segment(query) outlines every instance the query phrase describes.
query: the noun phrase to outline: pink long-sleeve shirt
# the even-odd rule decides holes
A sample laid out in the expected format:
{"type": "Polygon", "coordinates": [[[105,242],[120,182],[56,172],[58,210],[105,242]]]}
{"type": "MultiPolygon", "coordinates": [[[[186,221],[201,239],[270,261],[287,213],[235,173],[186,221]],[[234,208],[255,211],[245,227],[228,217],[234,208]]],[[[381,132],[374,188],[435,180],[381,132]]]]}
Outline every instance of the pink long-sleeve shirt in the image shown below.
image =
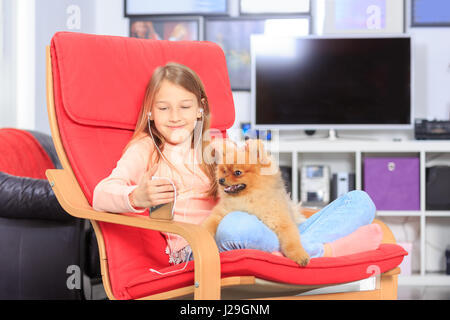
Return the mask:
{"type": "MultiPolygon", "coordinates": [[[[171,178],[176,187],[177,198],[174,213],[174,220],[196,224],[202,223],[210,213],[217,201],[207,195],[210,185],[210,179],[203,173],[197,161],[195,168],[195,177],[193,173],[193,159],[194,153],[189,144],[174,145],[166,143],[162,153],[176,168],[179,172],[174,171],[162,157],[158,163],[149,165],[150,154],[157,151],[151,137],[147,136],[131,144],[119,160],[109,176],[99,182],[94,190],[93,199],[93,210],[120,213],[126,213],[130,212],[141,213],[145,211],[134,208],[129,201],[129,195],[138,185],[147,168],[151,168],[155,165],[157,166],[154,176],[171,178]]],[[[165,234],[171,251],[179,251],[187,245],[185,239],[177,235],[171,234],[165,234]]]]}

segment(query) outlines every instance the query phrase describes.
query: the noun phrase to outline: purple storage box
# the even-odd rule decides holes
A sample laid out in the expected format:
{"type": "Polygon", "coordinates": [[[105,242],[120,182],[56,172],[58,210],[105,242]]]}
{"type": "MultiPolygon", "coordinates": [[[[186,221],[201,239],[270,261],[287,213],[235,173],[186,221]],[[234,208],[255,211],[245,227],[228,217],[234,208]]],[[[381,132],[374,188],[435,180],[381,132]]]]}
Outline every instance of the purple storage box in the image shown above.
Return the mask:
{"type": "Polygon", "coordinates": [[[370,195],[376,206],[377,210],[420,210],[420,162],[418,157],[393,157],[389,158],[375,157],[368,157],[364,159],[364,190],[370,195]]]}

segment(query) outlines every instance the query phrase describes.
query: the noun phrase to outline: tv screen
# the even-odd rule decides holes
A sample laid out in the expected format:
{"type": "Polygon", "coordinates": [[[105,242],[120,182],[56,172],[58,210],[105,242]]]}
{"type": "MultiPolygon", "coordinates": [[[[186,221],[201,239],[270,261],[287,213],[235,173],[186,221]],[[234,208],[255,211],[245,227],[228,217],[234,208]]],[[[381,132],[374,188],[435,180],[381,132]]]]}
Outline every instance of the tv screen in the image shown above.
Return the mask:
{"type": "Polygon", "coordinates": [[[303,128],[314,129],[327,128],[331,129],[340,128],[403,128],[412,126],[411,112],[411,41],[409,37],[320,38],[316,37],[298,38],[278,38],[263,36],[252,36],[251,44],[252,58],[252,124],[257,128],[282,128],[290,129],[303,128]]]}

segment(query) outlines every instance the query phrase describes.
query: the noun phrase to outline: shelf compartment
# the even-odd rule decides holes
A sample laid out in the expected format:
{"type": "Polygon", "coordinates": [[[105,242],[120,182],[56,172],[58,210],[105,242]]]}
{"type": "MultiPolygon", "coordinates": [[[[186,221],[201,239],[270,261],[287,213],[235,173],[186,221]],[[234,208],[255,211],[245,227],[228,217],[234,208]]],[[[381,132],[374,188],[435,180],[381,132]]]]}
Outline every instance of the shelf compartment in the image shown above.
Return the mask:
{"type": "Polygon", "coordinates": [[[410,262],[411,270],[411,274],[424,274],[424,268],[422,267],[423,253],[421,239],[423,233],[422,220],[425,219],[421,216],[412,216],[408,214],[401,216],[377,216],[377,218],[386,224],[392,232],[395,238],[397,243],[401,244],[404,243],[408,243],[412,244],[411,252],[408,258],[412,260],[410,262]]]}
{"type": "Polygon", "coordinates": [[[426,217],[426,222],[425,239],[424,243],[425,247],[425,274],[441,273],[445,273],[447,266],[445,252],[447,248],[450,248],[450,232],[447,231],[450,229],[450,219],[443,217],[426,217]]]}
{"type": "MultiPolygon", "coordinates": [[[[301,174],[302,166],[313,165],[323,165],[329,167],[329,181],[327,181],[329,194],[329,202],[323,204],[323,207],[333,200],[333,189],[331,182],[334,173],[343,172],[355,174],[355,183],[357,178],[356,175],[357,168],[356,167],[356,152],[332,152],[324,153],[308,152],[306,153],[302,152],[294,153],[296,159],[292,162],[296,161],[298,173],[297,180],[297,193],[299,201],[301,198],[301,183],[302,179],[301,174]]],[[[352,183],[355,185],[354,189],[356,189],[356,184],[352,183]]]]}

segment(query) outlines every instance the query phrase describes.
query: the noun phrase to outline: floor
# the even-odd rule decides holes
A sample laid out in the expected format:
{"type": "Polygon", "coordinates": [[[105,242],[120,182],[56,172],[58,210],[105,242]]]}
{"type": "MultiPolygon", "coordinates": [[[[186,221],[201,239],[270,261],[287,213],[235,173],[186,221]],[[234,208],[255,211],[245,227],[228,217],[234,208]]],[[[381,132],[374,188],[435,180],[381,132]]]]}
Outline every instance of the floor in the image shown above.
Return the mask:
{"type": "Polygon", "coordinates": [[[398,300],[450,300],[450,286],[398,286],[398,300]]]}
{"type": "MultiPolygon", "coordinates": [[[[398,300],[450,300],[450,286],[398,286],[398,300]]],[[[103,289],[103,285],[101,284],[93,287],[92,298],[96,300],[102,300],[107,299],[106,294],[103,289]]]]}

